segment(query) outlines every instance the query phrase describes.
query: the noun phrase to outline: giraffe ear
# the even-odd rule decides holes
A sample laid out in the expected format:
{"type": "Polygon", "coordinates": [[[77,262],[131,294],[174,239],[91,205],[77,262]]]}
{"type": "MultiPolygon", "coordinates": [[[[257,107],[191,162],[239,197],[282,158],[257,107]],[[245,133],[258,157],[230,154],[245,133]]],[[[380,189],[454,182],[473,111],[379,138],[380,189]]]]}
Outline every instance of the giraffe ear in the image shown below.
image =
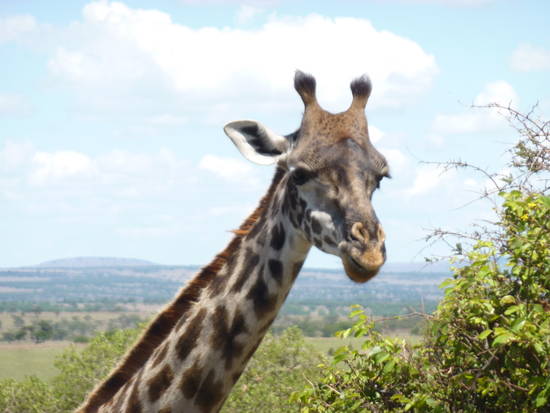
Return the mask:
{"type": "Polygon", "coordinates": [[[288,140],[284,137],[273,132],[257,121],[247,120],[239,120],[228,123],[224,128],[224,131],[236,146],[244,157],[255,163],[265,165],[276,163],[281,156],[288,150],[290,146],[288,140]]]}

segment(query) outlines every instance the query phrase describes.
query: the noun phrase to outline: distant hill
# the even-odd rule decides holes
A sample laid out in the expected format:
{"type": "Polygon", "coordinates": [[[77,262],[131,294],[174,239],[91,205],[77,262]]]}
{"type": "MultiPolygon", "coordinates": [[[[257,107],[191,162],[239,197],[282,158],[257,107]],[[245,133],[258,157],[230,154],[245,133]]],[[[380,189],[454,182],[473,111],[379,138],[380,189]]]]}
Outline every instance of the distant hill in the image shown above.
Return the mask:
{"type": "MultiPolygon", "coordinates": [[[[69,258],[57,259],[44,262],[37,265],[36,267],[45,268],[79,268],[122,267],[149,267],[154,266],[163,267],[164,265],[145,260],[132,258],[106,257],[71,257],[69,258]]],[[[450,265],[443,261],[434,263],[423,263],[411,262],[407,263],[391,262],[386,263],[381,270],[381,274],[394,273],[406,273],[410,272],[421,273],[448,273],[450,265]]],[[[316,272],[329,273],[341,273],[343,268],[333,269],[309,268],[307,270],[316,272]]],[[[195,266],[184,266],[187,267],[197,267],[195,266]]]]}
{"type": "Polygon", "coordinates": [[[71,258],[57,259],[44,262],[39,264],[38,267],[47,268],[68,268],[111,267],[135,267],[154,266],[158,266],[158,264],[145,260],[130,258],[106,257],[73,257],[71,258]]]}
{"type": "MultiPolygon", "coordinates": [[[[40,303],[55,308],[78,310],[85,308],[112,309],[123,303],[158,304],[165,303],[172,298],[183,285],[197,273],[197,266],[158,265],[145,260],[105,257],[76,257],[45,262],[38,266],[0,269],[0,311],[25,308],[32,309],[32,303],[40,303]]],[[[444,279],[450,275],[448,271],[435,272],[433,267],[421,268],[409,263],[394,266],[390,264],[373,280],[364,284],[353,283],[344,273],[343,269],[302,269],[288,298],[287,305],[298,311],[305,306],[321,304],[347,312],[346,305],[361,304],[383,315],[406,312],[408,307],[429,306],[433,308],[444,292],[438,287],[444,279]]]]}

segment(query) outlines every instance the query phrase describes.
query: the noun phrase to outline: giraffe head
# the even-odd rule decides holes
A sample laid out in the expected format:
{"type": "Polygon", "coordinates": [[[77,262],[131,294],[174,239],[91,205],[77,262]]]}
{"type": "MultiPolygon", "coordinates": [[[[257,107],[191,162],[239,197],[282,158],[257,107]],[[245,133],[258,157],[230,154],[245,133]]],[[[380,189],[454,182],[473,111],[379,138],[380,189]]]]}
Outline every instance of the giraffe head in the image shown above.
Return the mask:
{"type": "Polygon", "coordinates": [[[283,182],[286,189],[283,211],[303,237],[322,251],[339,256],[342,260],[347,275],[355,282],[365,282],[378,273],[386,258],[384,232],[372,206],[372,197],[382,178],[389,176],[389,169],[385,159],[370,142],[367,121],[364,110],[371,91],[371,83],[366,75],[351,81],[352,102],[347,111],[336,114],[329,113],[319,106],[315,95],[316,82],[313,76],[297,71],[294,80],[295,87],[305,106],[300,128],[295,132],[286,136],[277,135],[257,121],[243,120],[228,123],[224,130],[246,158],[260,164],[277,164],[287,172],[283,182]]]}

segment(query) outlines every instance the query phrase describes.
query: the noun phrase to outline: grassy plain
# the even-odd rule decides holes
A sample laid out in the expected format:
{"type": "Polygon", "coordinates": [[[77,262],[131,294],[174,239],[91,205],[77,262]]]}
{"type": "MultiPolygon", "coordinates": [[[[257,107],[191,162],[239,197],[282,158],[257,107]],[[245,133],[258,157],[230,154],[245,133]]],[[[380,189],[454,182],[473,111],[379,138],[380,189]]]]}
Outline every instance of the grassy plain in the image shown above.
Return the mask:
{"type": "Polygon", "coordinates": [[[46,380],[51,378],[57,374],[57,370],[54,366],[55,357],[61,353],[68,345],[76,345],[81,348],[83,344],[75,344],[65,341],[58,342],[49,342],[37,344],[31,343],[0,343],[0,379],[8,378],[21,379],[28,375],[33,375],[46,380]]]}
{"type": "MultiPolygon", "coordinates": [[[[86,344],[76,344],[66,341],[52,341],[38,344],[30,343],[0,343],[0,379],[8,378],[21,379],[28,375],[34,375],[42,379],[48,380],[57,374],[57,370],[54,366],[55,357],[62,353],[64,349],[71,345],[75,345],[81,348],[86,344]]],[[[307,337],[306,341],[312,344],[319,350],[327,354],[344,345],[350,345],[358,348],[362,342],[362,338],[350,338],[342,339],[334,337],[307,337]]],[[[401,334],[397,333],[392,333],[392,337],[399,337],[404,339],[410,343],[418,342],[420,336],[414,336],[404,332],[401,334]]]]}

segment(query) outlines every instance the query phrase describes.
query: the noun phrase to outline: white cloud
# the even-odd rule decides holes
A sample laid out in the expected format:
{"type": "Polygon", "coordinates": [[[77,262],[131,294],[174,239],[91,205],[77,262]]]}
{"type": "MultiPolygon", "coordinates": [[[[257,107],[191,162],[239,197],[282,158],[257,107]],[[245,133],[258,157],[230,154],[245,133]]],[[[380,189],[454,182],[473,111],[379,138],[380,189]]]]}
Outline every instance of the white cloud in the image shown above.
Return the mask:
{"type": "MultiPolygon", "coordinates": [[[[432,129],[435,134],[431,134],[432,140],[441,141],[441,135],[472,133],[486,131],[497,130],[503,127],[507,124],[497,109],[483,108],[470,108],[468,111],[456,114],[445,114],[437,115],[433,122],[432,129]]],[[[498,81],[487,84],[484,88],[475,98],[473,103],[477,106],[483,106],[493,103],[497,103],[503,106],[517,106],[519,99],[516,93],[511,85],[504,81],[498,81]]]]}
{"type": "Polygon", "coordinates": [[[474,100],[474,105],[486,105],[492,103],[497,103],[504,106],[513,105],[517,105],[519,99],[515,91],[511,85],[504,81],[495,81],[487,84],[483,90],[478,94],[474,100]]]}
{"type": "Polygon", "coordinates": [[[214,155],[204,155],[199,163],[199,168],[209,171],[226,180],[234,182],[251,181],[257,182],[252,175],[253,169],[249,164],[239,159],[222,157],[214,155]]]}
{"type": "Polygon", "coordinates": [[[31,183],[37,185],[42,185],[69,179],[74,178],[91,176],[94,172],[93,162],[91,158],[81,153],[72,151],[59,151],[50,153],[44,152],[37,152],[32,159],[32,168],[29,177],[31,183]]]}
{"type": "Polygon", "coordinates": [[[394,173],[400,174],[408,166],[409,162],[408,158],[398,149],[394,149],[381,147],[379,149],[381,153],[385,156],[389,164],[390,168],[390,174],[396,174],[394,173]]]}
{"type": "Polygon", "coordinates": [[[446,172],[444,173],[442,169],[435,165],[422,165],[417,168],[414,181],[411,187],[404,192],[408,195],[413,196],[427,193],[431,191],[453,175],[452,171],[446,172]]]}
{"type": "Polygon", "coordinates": [[[372,143],[376,143],[380,141],[384,136],[384,133],[378,128],[374,126],[370,125],[368,126],[369,132],[369,136],[372,143]]]}
{"type": "Polygon", "coordinates": [[[174,22],[168,14],[153,10],[132,9],[120,3],[102,1],[88,4],[83,10],[84,21],[70,27],[49,63],[52,73],[73,82],[78,89],[100,93],[135,93],[136,88],[148,87],[157,92],[174,93],[182,100],[195,103],[231,101],[235,104],[246,102],[296,102],[290,86],[294,70],[298,68],[314,73],[319,81],[319,92],[321,103],[331,109],[332,104],[338,111],[350,102],[349,81],[367,71],[372,78],[374,86],[373,105],[401,105],[426,89],[437,72],[435,58],[427,53],[415,42],[387,31],[378,31],[368,20],[356,18],[329,18],[317,15],[296,18],[272,17],[259,29],[249,30],[209,27],[193,28],[174,22]]]}
{"type": "Polygon", "coordinates": [[[19,15],[17,16],[11,16],[3,18],[0,18],[0,44],[15,40],[21,36],[27,33],[31,32],[37,28],[38,26],[34,17],[27,15],[19,15]]]}
{"type": "Polygon", "coordinates": [[[520,44],[513,53],[510,61],[512,69],[523,72],[544,71],[550,70],[550,50],[529,44],[520,44]]]}
{"type": "Polygon", "coordinates": [[[8,194],[10,198],[20,198],[36,193],[44,193],[61,201],[87,196],[94,198],[103,197],[113,202],[122,199],[149,199],[156,196],[170,196],[181,187],[195,182],[194,175],[190,170],[191,166],[186,160],[180,159],[171,151],[162,148],[155,152],[145,154],[116,150],[95,156],[72,150],[40,151],[28,143],[16,143],[8,141],[0,149],[0,196],[8,194]]]}

